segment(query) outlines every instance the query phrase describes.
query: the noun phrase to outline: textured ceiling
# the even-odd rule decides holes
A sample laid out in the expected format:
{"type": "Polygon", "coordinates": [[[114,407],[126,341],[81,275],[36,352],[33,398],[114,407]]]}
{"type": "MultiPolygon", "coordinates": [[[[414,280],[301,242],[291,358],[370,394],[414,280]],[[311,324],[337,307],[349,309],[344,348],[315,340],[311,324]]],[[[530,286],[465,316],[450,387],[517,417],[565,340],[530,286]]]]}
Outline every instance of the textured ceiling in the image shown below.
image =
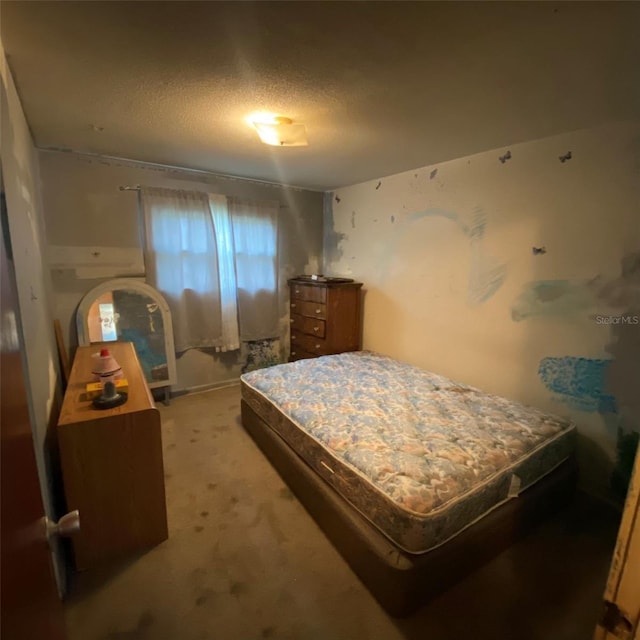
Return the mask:
{"type": "Polygon", "coordinates": [[[249,177],[326,190],[523,141],[611,121],[637,118],[640,111],[640,3],[636,2],[230,2],[10,2],[0,2],[1,37],[37,147],[62,148],[249,177]],[[277,148],[263,146],[243,118],[257,108],[278,112],[306,124],[309,147],[277,148]]]}

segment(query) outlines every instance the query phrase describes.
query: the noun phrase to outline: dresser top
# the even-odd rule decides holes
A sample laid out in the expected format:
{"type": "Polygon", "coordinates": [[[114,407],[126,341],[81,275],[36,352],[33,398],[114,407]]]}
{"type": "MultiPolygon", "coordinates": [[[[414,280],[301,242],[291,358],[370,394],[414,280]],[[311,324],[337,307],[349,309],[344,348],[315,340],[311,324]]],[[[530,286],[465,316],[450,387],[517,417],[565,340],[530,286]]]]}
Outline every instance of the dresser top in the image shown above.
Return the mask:
{"type": "Polygon", "coordinates": [[[89,346],[81,346],[77,348],[58,423],[59,426],[107,417],[116,414],[126,414],[155,408],[154,402],[147,385],[133,344],[128,342],[110,342],[93,344],[89,346]],[[95,366],[95,360],[93,355],[100,352],[101,347],[107,347],[122,368],[124,376],[128,382],[128,399],[124,404],[114,408],[102,410],[94,408],[91,400],[86,397],[86,384],[95,381],[92,371],[95,366]]]}
{"type": "Polygon", "coordinates": [[[297,276],[288,280],[288,284],[307,285],[323,287],[361,287],[363,283],[354,281],[354,280],[347,278],[320,276],[316,279],[312,279],[311,276],[297,276]]]}

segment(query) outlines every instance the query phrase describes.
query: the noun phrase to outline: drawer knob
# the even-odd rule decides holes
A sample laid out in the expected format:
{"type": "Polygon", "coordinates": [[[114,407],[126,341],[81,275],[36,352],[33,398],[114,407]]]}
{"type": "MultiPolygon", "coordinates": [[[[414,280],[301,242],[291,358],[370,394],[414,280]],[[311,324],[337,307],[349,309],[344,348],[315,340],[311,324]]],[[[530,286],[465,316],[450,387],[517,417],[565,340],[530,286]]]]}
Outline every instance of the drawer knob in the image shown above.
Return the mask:
{"type": "Polygon", "coordinates": [[[321,312],[321,308],[320,310],[319,308],[315,310],[316,315],[317,314],[320,314],[321,312]]]}
{"type": "Polygon", "coordinates": [[[313,327],[313,329],[315,332],[319,331],[319,327],[315,326],[317,327],[313,327]]]}
{"type": "Polygon", "coordinates": [[[290,323],[294,323],[296,321],[292,318],[290,318],[290,323]]]}
{"type": "Polygon", "coordinates": [[[295,289],[295,294],[298,295],[299,293],[299,289],[295,289]]]}
{"type": "Polygon", "coordinates": [[[291,353],[292,356],[295,356],[296,354],[295,350],[294,352],[293,350],[291,353]]]}
{"type": "Polygon", "coordinates": [[[291,340],[295,340],[296,338],[295,334],[294,336],[293,334],[291,337],[291,340]]]}
{"type": "Polygon", "coordinates": [[[320,344],[316,344],[315,347],[316,349],[320,349],[320,344]]]}
{"type": "Polygon", "coordinates": [[[295,303],[291,303],[291,308],[295,308],[296,306],[296,304],[295,303]]]}

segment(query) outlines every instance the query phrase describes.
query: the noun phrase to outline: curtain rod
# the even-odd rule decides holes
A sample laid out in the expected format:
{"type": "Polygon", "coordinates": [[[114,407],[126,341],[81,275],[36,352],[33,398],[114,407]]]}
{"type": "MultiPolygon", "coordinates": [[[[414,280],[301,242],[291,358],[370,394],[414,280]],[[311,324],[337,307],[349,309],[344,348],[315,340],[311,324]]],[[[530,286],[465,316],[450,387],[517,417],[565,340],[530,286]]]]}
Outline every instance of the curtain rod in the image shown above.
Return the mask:
{"type": "Polygon", "coordinates": [[[309,191],[322,193],[323,189],[315,189],[282,183],[261,179],[221,173],[205,170],[152,162],[137,160],[104,154],[67,150],[63,150],[54,148],[38,147],[39,151],[58,153],[66,153],[104,160],[123,163],[130,165],[141,167],[155,167],[159,169],[177,173],[198,174],[214,179],[218,179],[246,183],[253,183],[257,185],[275,188],[282,188],[297,191],[309,191]]]}

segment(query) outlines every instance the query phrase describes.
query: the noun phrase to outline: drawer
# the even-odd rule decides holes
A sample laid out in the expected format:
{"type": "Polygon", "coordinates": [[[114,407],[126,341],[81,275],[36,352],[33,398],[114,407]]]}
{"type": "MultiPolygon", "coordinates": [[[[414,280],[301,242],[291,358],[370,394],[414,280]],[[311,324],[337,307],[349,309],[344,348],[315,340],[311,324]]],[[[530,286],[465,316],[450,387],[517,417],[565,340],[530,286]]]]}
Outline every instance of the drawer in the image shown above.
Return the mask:
{"type": "Polygon", "coordinates": [[[317,354],[307,352],[302,349],[296,347],[296,348],[291,350],[290,355],[289,361],[292,362],[297,360],[314,358],[317,357],[317,354]]]}
{"type": "Polygon", "coordinates": [[[292,300],[290,304],[291,312],[295,314],[299,314],[304,316],[325,319],[326,317],[326,305],[316,302],[296,300],[292,300]]]}
{"type": "Polygon", "coordinates": [[[313,302],[326,303],[326,288],[309,285],[297,284],[292,284],[290,290],[290,296],[292,300],[301,300],[313,302]]]}
{"type": "Polygon", "coordinates": [[[324,338],[326,330],[325,321],[319,318],[308,317],[297,314],[291,314],[290,321],[291,330],[296,330],[306,334],[312,335],[324,338]]]}
{"type": "Polygon", "coordinates": [[[326,355],[330,352],[327,348],[325,340],[296,331],[291,331],[291,351],[295,351],[299,348],[309,353],[317,355],[326,355]]]}

